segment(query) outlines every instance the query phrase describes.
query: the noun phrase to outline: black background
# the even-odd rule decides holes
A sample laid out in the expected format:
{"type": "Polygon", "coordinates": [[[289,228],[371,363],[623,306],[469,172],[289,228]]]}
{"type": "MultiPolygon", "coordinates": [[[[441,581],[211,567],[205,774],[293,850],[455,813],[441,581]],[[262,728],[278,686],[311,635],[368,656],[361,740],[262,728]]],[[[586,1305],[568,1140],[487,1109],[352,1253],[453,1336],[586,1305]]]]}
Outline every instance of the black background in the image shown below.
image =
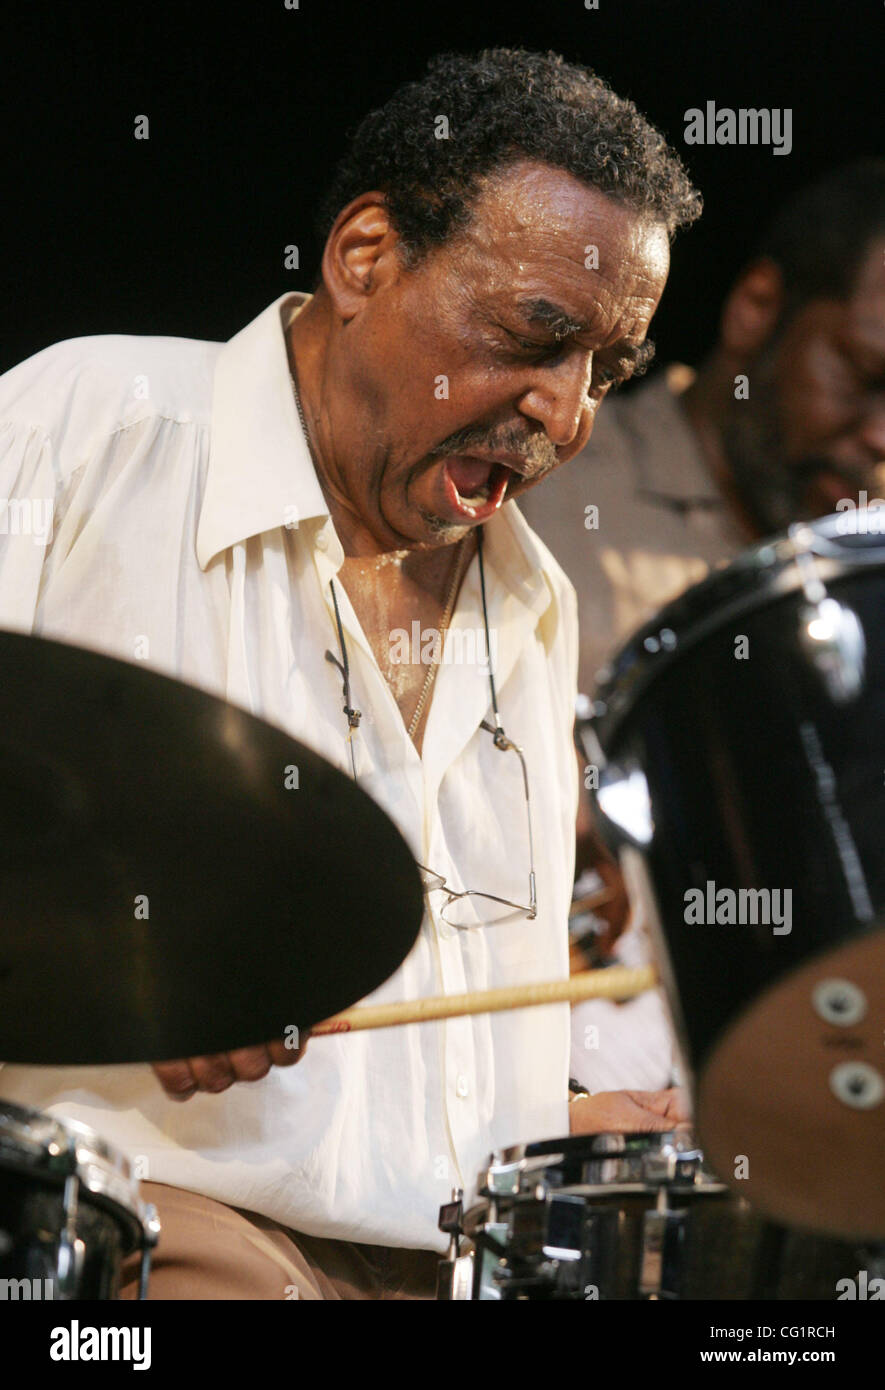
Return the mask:
{"type": "Polygon", "coordinates": [[[373,1],[301,0],[299,10],[286,10],[283,0],[118,4],[32,0],[5,14],[2,69],[3,210],[0,225],[3,325],[0,371],[61,338],[108,332],[227,339],[284,290],[309,288],[317,257],[309,213],[349,127],[402,81],[419,75],[427,55],[502,44],[551,49],[593,67],[657,123],[682,152],[707,201],[704,219],[676,243],[671,280],[653,330],[662,357],[696,361],[714,333],[720,298],[780,196],[855,154],[881,153],[885,4],[876,0],[599,0],[599,11],[585,9],[583,0],[539,0],[523,9],[500,0],[373,1]],[[684,111],[710,99],[719,106],[793,108],[793,151],[788,157],[763,147],[684,147],[684,111]],[[283,249],[290,242],[301,248],[301,272],[284,270],[283,249]],[[134,140],[134,119],[150,116],[150,140],[134,140]]]}

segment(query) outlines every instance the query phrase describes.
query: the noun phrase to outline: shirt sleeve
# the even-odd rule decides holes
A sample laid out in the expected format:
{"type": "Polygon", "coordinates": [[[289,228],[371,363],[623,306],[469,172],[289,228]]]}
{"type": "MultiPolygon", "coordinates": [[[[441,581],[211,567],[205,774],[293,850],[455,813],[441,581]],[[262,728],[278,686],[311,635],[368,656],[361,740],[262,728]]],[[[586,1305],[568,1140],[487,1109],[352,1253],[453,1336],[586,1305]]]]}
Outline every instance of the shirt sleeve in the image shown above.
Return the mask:
{"type": "Polygon", "coordinates": [[[39,597],[44,566],[57,520],[58,471],[50,438],[41,426],[0,418],[0,628],[28,633],[32,631],[39,597]]]}
{"type": "Polygon", "coordinates": [[[28,633],[33,627],[45,559],[52,537],[56,492],[56,472],[50,440],[42,428],[0,419],[0,628],[28,633]]]}

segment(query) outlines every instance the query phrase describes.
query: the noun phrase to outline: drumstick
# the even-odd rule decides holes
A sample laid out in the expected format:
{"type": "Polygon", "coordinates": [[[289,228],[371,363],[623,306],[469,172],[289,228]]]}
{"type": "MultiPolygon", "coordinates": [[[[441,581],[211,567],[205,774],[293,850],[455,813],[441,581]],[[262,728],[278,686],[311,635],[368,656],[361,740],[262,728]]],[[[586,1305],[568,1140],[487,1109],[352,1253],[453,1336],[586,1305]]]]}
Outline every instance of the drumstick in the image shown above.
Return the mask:
{"type": "Polygon", "coordinates": [[[365,1006],[340,1013],[314,1026],[310,1031],[311,1037],[399,1025],[417,1022],[564,1002],[574,1003],[587,998],[629,999],[657,985],[657,975],[653,965],[637,968],[613,967],[579,973],[567,979],[466,993],[430,997],[411,1002],[365,1006]]]}

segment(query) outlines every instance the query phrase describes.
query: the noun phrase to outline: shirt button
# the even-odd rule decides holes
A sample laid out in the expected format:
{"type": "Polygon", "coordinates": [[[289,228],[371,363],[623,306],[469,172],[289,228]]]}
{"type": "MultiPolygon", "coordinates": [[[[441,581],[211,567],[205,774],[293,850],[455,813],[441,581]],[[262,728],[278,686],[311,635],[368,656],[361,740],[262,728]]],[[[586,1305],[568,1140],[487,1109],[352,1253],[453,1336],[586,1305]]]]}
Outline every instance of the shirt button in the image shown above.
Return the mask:
{"type": "Polygon", "coordinates": [[[463,1074],[459,1074],[456,1081],[456,1092],[459,1098],[466,1098],[469,1093],[469,1085],[467,1077],[463,1074]]]}
{"type": "Polygon", "coordinates": [[[316,539],[316,545],[319,550],[324,552],[328,550],[329,546],[329,536],[326,528],[325,527],[318,532],[316,539]]]}

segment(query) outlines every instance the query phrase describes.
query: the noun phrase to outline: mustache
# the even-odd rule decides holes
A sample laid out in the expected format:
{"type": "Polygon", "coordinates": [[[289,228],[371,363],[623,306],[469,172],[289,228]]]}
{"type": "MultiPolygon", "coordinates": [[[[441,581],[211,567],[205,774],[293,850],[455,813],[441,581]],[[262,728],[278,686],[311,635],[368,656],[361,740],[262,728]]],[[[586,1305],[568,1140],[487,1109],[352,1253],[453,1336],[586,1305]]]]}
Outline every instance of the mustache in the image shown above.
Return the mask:
{"type": "Polygon", "coordinates": [[[505,453],[519,457],[526,465],[526,479],[534,481],[557,466],[558,460],[554,447],[546,437],[535,436],[528,439],[513,430],[489,432],[476,428],[470,428],[455,432],[430,451],[426,457],[433,460],[461,454],[473,454],[481,457],[496,453],[505,453]]]}

